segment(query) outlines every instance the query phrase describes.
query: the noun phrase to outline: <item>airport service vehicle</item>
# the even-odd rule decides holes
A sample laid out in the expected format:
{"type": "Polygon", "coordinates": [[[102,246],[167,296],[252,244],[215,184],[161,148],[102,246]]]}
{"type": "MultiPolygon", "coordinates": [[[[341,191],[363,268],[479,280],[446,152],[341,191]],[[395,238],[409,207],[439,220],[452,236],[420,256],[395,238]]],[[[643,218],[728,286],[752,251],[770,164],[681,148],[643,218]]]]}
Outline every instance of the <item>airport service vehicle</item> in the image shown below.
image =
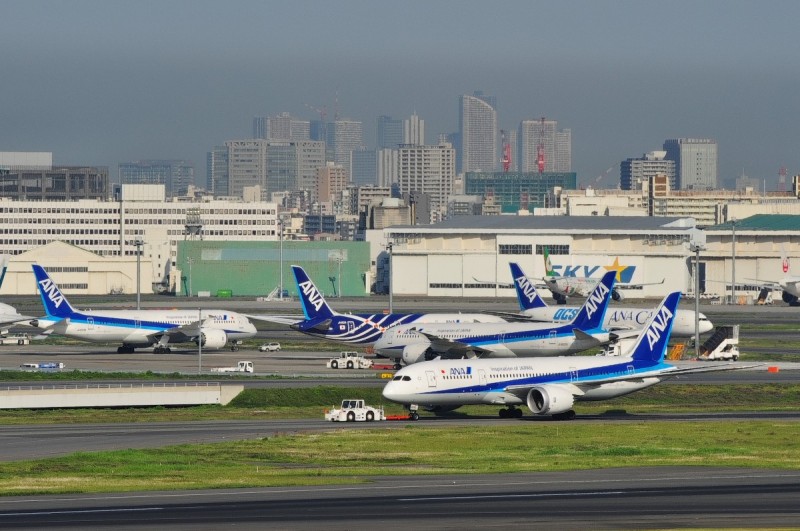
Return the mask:
{"type": "Polygon", "coordinates": [[[431,410],[452,410],[463,405],[478,404],[505,406],[499,412],[501,418],[520,418],[523,412],[516,407],[525,404],[533,415],[565,420],[574,418],[573,404],[577,401],[596,401],[616,398],[654,385],[665,379],[682,374],[751,368],[759,365],[728,364],[702,367],[680,368],[664,362],[675,313],[680,297],[680,292],[672,292],[665,298],[638,337],[630,355],[622,356],[587,356],[526,359],[471,359],[449,360],[439,359],[422,362],[402,368],[384,388],[383,395],[386,399],[405,405],[413,412],[415,406],[431,410]]]}
{"type": "Polygon", "coordinates": [[[65,368],[64,363],[60,362],[44,362],[40,363],[25,363],[19,366],[25,369],[61,369],[65,368]]]}
{"type": "Polygon", "coordinates": [[[230,341],[237,348],[240,340],[256,336],[255,326],[243,315],[227,310],[125,310],[79,311],[74,309],[61,291],[42,266],[33,263],[33,269],[46,316],[31,321],[30,325],[44,330],[45,335],[51,333],[93,342],[121,342],[118,353],[133,353],[135,348],[154,347],[155,354],[170,352],[170,343],[192,342],[208,349],[221,349],[230,341]]]}
{"type": "Polygon", "coordinates": [[[383,408],[376,408],[365,405],[364,399],[346,399],[342,401],[340,408],[332,407],[331,411],[326,411],[325,416],[325,421],[353,422],[364,421],[369,422],[387,420],[383,408]]]}
{"type": "Polygon", "coordinates": [[[332,341],[354,345],[371,346],[389,329],[400,324],[423,323],[449,323],[453,324],[482,322],[491,323],[505,323],[504,319],[498,316],[484,313],[412,313],[342,314],[337,312],[330,307],[317,287],[300,266],[293,265],[292,269],[295,279],[304,317],[267,315],[247,315],[248,318],[287,325],[296,330],[311,336],[332,341]]]}
{"type": "Polygon", "coordinates": [[[337,369],[341,368],[354,369],[367,369],[372,367],[373,361],[355,352],[341,352],[339,357],[330,359],[326,364],[327,368],[337,369]]]}
{"type": "Polygon", "coordinates": [[[264,352],[276,352],[281,350],[281,346],[280,343],[274,342],[266,344],[263,344],[259,347],[259,351],[264,352]]]}
{"type": "MultiPolygon", "coordinates": [[[[528,320],[536,322],[566,322],[574,318],[580,308],[576,306],[548,306],[538,292],[530,277],[526,276],[519,265],[512,261],[509,265],[520,309],[520,313],[500,312],[491,312],[509,320],[528,320]]],[[[610,306],[606,314],[603,327],[609,331],[634,330],[643,328],[654,312],[654,308],[645,308],[610,306]]],[[[695,311],[686,309],[678,309],[673,324],[672,337],[695,337],[695,311]]],[[[698,326],[700,334],[705,334],[713,329],[713,323],[701,312],[698,316],[698,326]]]]}
{"type": "Polygon", "coordinates": [[[740,353],[738,348],[739,340],[739,325],[734,325],[730,326],[722,326],[718,327],[715,333],[705,342],[701,345],[699,359],[703,361],[726,360],[738,361],[740,353]]]}
{"type": "Polygon", "coordinates": [[[236,367],[230,367],[212,368],[211,371],[214,372],[222,372],[229,373],[233,372],[248,373],[254,373],[254,366],[252,361],[239,361],[236,367]]]}
{"type": "Polygon", "coordinates": [[[30,344],[30,337],[26,335],[8,335],[6,336],[0,336],[0,345],[26,345],[30,344]]]}

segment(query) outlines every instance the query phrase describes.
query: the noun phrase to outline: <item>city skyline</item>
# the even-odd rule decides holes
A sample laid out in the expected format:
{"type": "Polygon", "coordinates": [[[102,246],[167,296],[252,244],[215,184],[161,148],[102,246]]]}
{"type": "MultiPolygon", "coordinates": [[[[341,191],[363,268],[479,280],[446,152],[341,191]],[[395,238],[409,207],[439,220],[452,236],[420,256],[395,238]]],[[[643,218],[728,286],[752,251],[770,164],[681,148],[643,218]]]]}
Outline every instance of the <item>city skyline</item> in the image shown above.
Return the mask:
{"type": "Polygon", "coordinates": [[[459,96],[481,91],[496,98],[498,128],[515,131],[522,120],[551,119],[572,133],[572,165],[581,185],[617,186],[620,162],[657,149],[669,138],[713,138],[719,145],[719,179],[723,185],[744,174],[774,188],[781,165],[791,175],[800,173],[795,88],[800,85],[800,61],[790,43],[800,4],[778,1],[763,5],[741,1],[673,2],[667,9],[659,2],[508,2],[498,6],[474,1],[400,4],[362,1],[281,3],[235,0],[229,3],[178,0],[167,2],[8,0],[0,21],[0,70],[3,74],[0,151],[52,151],[55,164],[106,165],[114,177],[118,163],[140,160],[177,159],[191,161],[202,185],[206,153],[227,141],[251,139],[253,117],[287,113],[305,120],[318,119],[315,109],[363,123],[364,144],[374,148],[378,116],[405,119],[415,113],[425,122],[427,144],[458,129],[459,96]]]}

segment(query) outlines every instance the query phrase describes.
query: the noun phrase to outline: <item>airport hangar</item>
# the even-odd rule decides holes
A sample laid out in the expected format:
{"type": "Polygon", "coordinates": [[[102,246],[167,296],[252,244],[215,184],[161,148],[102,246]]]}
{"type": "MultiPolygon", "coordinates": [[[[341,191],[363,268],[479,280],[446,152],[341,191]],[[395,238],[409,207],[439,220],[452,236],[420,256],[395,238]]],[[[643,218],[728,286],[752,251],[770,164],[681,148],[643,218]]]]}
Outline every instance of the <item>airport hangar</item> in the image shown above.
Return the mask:
{"type": "Polygon", "coordinates": [[[528,276],[542,278],[545,274],[543,251],[548,248],[553,269],[564,276],[600,276],[608,270],[618,270],[617,282],[649,285],[619,290],[627,298],[660,298],[673,291],[694,294],[694,260],[699,257],[700,293],[723,298],[730,295],[732,269],[736,275],[736,303],[750,303],[758,293],[759,285],[754,279],[777,281],[787,274],[782,271],[782,252],[791,257],[800,254],[800,215],[759,215],[701,230],[696,227],[694,218],[638,216],[461,216],[430,226],[400,226],[384,229],[384,237],[391,243],[392,287],[394,295],[458,297],[514,297],[508,263],[517,261],[528,276]],[[698,257],[691,243],[700,245],[698,257]]]}

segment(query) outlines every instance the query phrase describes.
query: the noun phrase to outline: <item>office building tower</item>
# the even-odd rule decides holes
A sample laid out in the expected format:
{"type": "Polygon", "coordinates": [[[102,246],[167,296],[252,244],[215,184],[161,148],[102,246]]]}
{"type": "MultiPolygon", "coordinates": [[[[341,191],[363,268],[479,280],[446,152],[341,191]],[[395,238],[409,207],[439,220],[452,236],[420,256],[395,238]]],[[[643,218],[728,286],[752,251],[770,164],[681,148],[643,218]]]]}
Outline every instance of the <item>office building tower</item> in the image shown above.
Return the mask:
{"type": "Polygon", "coordinates": [[[334,163],[329,162],[324,166],[317,169],[317,183],[314,201],[321,203],[333,201],[337,196],[350,185],[347,169],[334,163]]]}
{"type": "Polygon", "coordinates": [[[228,177],[229,183],[227,196],[243,197],[244,187],[259,186],[266,192],[267,186],[267,151],[268,141],[261,139],[249,139],[247,140],[235,140],[224,143],[228,149],[228,177]]]}
{"type": "Polygon", "coordinates": [[[536,208],[549,207],[548,197],[554,187],[575,190],[577,177],[575,172],[546,172],[540,173],[536,172],[469,172],[465,174],[464,193],[468,195],[478,195],[484,197],[484,202],[500,206],[502,213],[516,213],[520,210],[527,210],[532,211],[536,208]]]}
{"type": "MultiPolygon", "coordinates": [[[[54,166],[46,169],[47,162],[42,158],[38,160],[34,158],[16,160],[25,164],[10,164],[8,168],[0,172],[0,196],[4,199],[19,201],[72,201],[82,199],[109,200],[110,194],[108,167],[54,166]]],[[[37,229],[31,229],[27,234],[37,234],[37,229]]],[[[7,229],[1,229],[0,233],[5,231],[8,235],[7,229]]]]}
{"type": "Polygon", "coordinates": [[[255,117],[253,121],[253,138],[271,140],[301,141],[310,139],[310,122],[306,120],[301,120],[293,117],[288,113],[284,112],[276,116],[260,117],[255,117]]]}
{"type": "Polygon", "coordinates": [[[398,149],[382,149],[377,152],[376,160],[377,168],[377,186],[390,187],[398,182],[398,149]]]}
{"type": "Polygon", "coordinates": [[[207,171],[206,175],[207,179],[207,190],[212,194],[216,196],[228,196],[228,147],[223,145],[214,147],[207,154],[207,171]]]}
{"type": "Polygon", "coordinates": [[[675,161],[666,159],[667,151],[652,151],[644,154],[641,158],[630,158],[620,163],[620,188],[624,190],[643,190],[643,183],[649,183],[651,177],[658,175],[667,177],[671,189],[675,189],[676,180],[675,161]]]}
{"type": "Polygon", "coordinates": [[[520,172],[571,172],[571,130],[558,131],[556,120],[537,119],[539,120],[523,120],[519,125],[517,157],[520,172]],[[540,149],[542,152],[544,165],[540,169],[540,149]]]}
{"type": "Polygon", "coordinates": [[[402,145],[398,151],[398,175],[399,193],[404,194],[415,192],[426,194],[430,197],[430,205],[431,211],[443,212],[446,208],[455,176],[455,151],[449,143],[443,143],[436,146],[402,145]]]}
{"type": "Polygon", "coordinates": [[[418,115],[415,112],[411,117],[403,121],[403,144],[420,145],[425,145],[425,125],[424,120],[420,119],[418,115]]]}
{"type": "Polygon", "coordinates": [[[360,149],[363,145],[363,138],[362,123],[357,121],[345,120],[337,120],[327,125],[327,160],[333,162],[337,165],[344,167],[349,175],[350,171],[350,153],[355,150],[360,149]]]}
{"type": "Polygon", "coordinates": [[[352,151],[351,158],[351,181],[354,185],[359,186],[369,185],[373,186],[377,184],[378,162],[378,151],[374,150],[367,150],[362,148],[358,150],[352,151]]]}
{"type": "Polygon", "coordinates": [[[479,171],[492,171],[496,169],[497,163],[498,132],[495,106],[490,103],[495,101],[493,97],[483,95],[477,91],[473,96],[463,95],[460,98],[459,127],[461,146],[458,167],[458,172],[479,171]]]}
{"type": "Polygon", "coordinates": [[[390,118],[392,117],[383,115],[378,117],[377,132],[377,149],[397,149],[399,145],[408,142],[404,142],[404,124],[402,120],[390,118]]]}
{"type": "Polygon", "coordinates": [[[186,195],[189,185],[194,185],[194,167],[190,162],[182,160],[146,160],[133,162],[123,162],[118,165],[119,179],[120,184],[164,184],[167,194],[171,196],[179,196],[186,195]]]}
{"type": "Polygon", "coordinates": [[[711,190],[716,189],[718,176],[717,164],[718,164],[717,144],[715,140],[709,139],[677,138],[679,139],[667,139],[662,148],[667,152],[666,159],[675,161],[676,177],[676,189],[711,190]]]}

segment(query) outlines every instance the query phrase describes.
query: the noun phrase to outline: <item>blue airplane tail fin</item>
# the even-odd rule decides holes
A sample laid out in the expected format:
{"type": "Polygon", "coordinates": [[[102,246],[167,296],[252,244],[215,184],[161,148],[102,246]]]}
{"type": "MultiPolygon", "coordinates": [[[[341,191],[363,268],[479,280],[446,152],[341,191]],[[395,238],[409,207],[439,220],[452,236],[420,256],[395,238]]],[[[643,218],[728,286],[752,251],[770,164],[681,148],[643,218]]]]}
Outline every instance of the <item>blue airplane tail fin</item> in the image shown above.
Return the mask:
{"type": "Polygon", "coordinates": [[[32,266],[38,288],[46,314],[53,317],[64,318],[70,317],[75,311],[62,293],[56,284],[49,276],[42,266],[34,264],[32,266]]]}
{"type": "Polygon", "coordinates": [[[2,255],[0,258],[0,287],[2,287],[3,282],[6,272],[9,260],[9,255],[2,255]]]}
{"type": "Polygon", "coordinates": [[[665,297],[639,336],[633,348],[631,356],[635,361],[645,362],[649,364],[655,364],[663,361],[666,353],[667,345],[669,341],[680,297],[680,292],[672,292],[665,297]]]}
{"type": "Polygon", "coordinates": [[[516,262],[509,263],[519,305],[522,311],[535,308],[548,307],[539,295],[535,287],[531,282],[529,278],[525,276],[520,267],[516,262]]]}
{"type": "Polygon", "coordinates": [[[572,327],[582,330],[597,329],[602,328],[616,277],[616,271],[608,271],[597,284],[593,291],[591,292],[571,323],[572,327]]]}
{"type": "Polygon", "coordinates": [[[332,319],[336,314],[327,303],[322,295],[303,269],[303,267],[292,265],[292,270],[297,284],[298,292],[304,313],[307,321],[321,322],[332,319]]]}

